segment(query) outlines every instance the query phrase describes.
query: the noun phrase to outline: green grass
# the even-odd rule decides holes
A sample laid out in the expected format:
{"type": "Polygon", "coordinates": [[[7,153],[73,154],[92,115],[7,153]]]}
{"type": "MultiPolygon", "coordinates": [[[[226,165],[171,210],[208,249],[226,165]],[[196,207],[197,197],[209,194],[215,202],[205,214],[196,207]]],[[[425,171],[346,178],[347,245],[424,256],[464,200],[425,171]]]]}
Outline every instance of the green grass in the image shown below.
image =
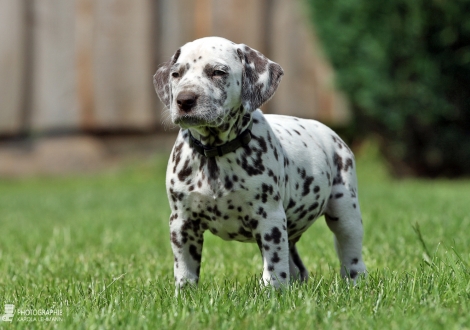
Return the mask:
{"type": "Polygon", "coordinates": [[[338,263],[334,251],[331,235],[322,218],[309,230],[298,244],[301,255],[312,275],[307,285],[292,285],[281,292],[258,286],[262,263],[256,245],[224,241],[207,233],[200,284],[197,289],[189,289],[179,298],[174,297],[172,254],[169,242],[168,221],[169,213],[164,186],[164,173],[167,155],[157,156],[154,162],[134,166],[127,170],[84,177],[62,178],[40,178],[0,181],[0,316],[5,303],[14,304],[16,311],[53,308],[62,312],[60,321],[42,321],[37,315],[29,322],[16,313],[12,323],[0,322],[0,328],[11,329],[240,329],[379,329],[470,329],[470,181],[425,181],[417,180],[395,181],[388,178],[372,147],[366,148],[358,158],[359,192],[365,227],[364,257],[370,276],[355,287],[349,286],[338,277],[338,263]]]}

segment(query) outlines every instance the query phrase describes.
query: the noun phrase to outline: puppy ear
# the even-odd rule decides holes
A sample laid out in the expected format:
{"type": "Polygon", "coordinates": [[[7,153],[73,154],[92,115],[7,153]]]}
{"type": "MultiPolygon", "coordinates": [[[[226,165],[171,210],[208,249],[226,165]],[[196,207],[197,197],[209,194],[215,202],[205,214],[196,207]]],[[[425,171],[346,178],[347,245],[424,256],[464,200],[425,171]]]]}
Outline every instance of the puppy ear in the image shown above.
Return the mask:
{"type": "Polygon", "coordinates": [[[237,49],[237,53],[243,65],[242,90],[242,106],[249,111],[254,111],[271,98],[274,94],[281,80],[283,73],[282,67],[278,64],[270,60],[259,52],[243,44],[239,44],[237,49]]]}
{"type": "Polygon", "coordinates": [[[158,69],[153,77],[153,81],[156,92],[158,96],[167,108],[169,108],[171,103],[171,90],[169,82],[170,77],[170,73],[172,65],[175,64],[179,57],[182,49],[178,49],[175,53],[170,60],[165,63],[158,69]]]}

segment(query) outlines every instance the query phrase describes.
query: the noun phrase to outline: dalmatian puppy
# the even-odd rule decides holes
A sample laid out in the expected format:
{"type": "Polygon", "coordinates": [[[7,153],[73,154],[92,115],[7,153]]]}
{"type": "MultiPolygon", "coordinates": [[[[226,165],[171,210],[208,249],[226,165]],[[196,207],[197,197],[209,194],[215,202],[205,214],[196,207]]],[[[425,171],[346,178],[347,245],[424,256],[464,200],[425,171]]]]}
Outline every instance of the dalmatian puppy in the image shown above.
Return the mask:
{"type": "Polygon", "coordinates": [[[350,149],[331,129],[316,121],[278,115],[265,115],[258,108],[272,97],[284,73],[280,66],[252,48],[217,37],[207,37],[185,44],[154,74],[154,84],[159,97],[169,111],[172,122],[181,128],[169,160],[166,177],[168,199],[171,207],[170,236],[174,259],[174,277],[177,289],[188,283],[197,284],[199,278],[204,232],[208,230],[223,239],[257,243],[262,254],[263,264],[263,283],[278,287],[292,279],[308,280],[308,273],[296,249],[296,244],[304,232],[320,217],[324,215],[327,225],[334,234],[334,243],[340,262],[340,272],[343,277],[354,281],[366,268],[362,258],[363,227],[358,199],[354,157],[350,149]]]}

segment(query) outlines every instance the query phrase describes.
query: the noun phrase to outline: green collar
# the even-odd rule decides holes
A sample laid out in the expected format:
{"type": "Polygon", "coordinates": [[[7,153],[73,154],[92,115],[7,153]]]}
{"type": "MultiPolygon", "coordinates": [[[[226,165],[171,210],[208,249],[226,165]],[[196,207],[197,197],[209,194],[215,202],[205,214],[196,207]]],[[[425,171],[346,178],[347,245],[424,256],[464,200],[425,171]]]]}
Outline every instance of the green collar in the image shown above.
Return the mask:
{"type": "Polygon", "coordinates": [[[214,147],[203,145],[200,141],[193,137],[189,130],[188,131],[190,139],[189,140],[189,145],[202,155],[206,157],[211,158],[218,156],[222,156],[235,151],[239,148],[246,145],[252,140],[251,130],[254,122],[250,119],[250,123],[247,129],[245,130],[233,140],[230,141],[222,145],[214,147]]]}

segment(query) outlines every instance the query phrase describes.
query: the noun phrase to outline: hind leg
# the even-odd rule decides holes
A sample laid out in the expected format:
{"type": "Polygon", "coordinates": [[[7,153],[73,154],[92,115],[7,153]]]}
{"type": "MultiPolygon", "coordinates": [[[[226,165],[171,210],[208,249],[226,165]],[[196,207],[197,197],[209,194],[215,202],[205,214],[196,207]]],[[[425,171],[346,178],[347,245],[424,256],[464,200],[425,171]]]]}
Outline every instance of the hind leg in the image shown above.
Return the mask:
{"type": "Polygon", "coordinates": [[[308,279],[308,272],[303,263],[299,255],[295,245],[296,241],[295,242],[291,241],[289,241],[289,268],[290,272],[291,280],[299,280],[302,282],[306,282],[308,279]]]}
{"type": "Polygon", "coordinates": [[[340,262],[341,268],[340,272],[342,277],[354,279],[361,273],[366,273],[366,268],[362,258],[362,246],[363,232],[360,214],[342,214],[338,212],[333,215],[325,214],[326,223],[330,229],[334,234],[334,238],[335,248],[340,262]]]}
{"type": "Polygon", "coordinates": [[[329,228],[334,234],[334,239],[336,251],[341,265],[341,273],[342,277],[355,280],[359,274],[366,273],[366,267],[363,261],[362,256],[363,227],[361,214],[357,197],[357,188],[355,173],[351,171],[348,173],[343,173],[343,179],[340,183],[333,186],[332,193],[328,202],[325,214],[326,222],[329,228]]]}

